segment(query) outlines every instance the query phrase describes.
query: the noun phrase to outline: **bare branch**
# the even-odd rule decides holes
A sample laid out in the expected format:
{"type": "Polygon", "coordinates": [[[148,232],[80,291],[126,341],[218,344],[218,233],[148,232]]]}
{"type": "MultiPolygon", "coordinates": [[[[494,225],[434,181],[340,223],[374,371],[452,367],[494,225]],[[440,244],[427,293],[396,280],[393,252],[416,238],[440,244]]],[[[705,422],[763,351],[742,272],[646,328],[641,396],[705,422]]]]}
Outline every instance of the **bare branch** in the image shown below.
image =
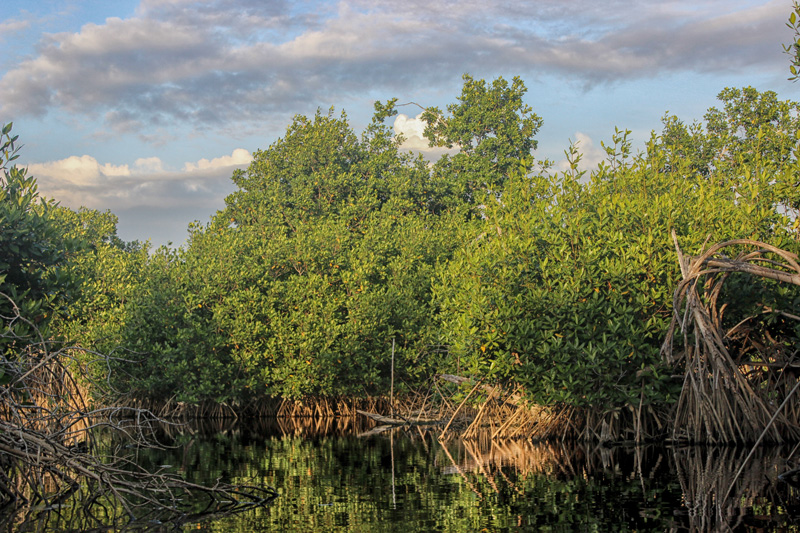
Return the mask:
{"type": "Polygon", "coordinates": [[[13,339],[15,348],[0,355],[0,507],[13,507],[27,519],[36,521],[41,514],[54,511],[73,520],[66,529],[82,529],[126,526],[152,520],[177,524],[201,520],[205,517],[234,513],[270,502],[277,494],[273,488],[218,483],[211,487],[194,484],[175,474],[146,471],[137,464],[131,450],[146,447],[162,447],[155,435],[157,424],[164,423],[149,410],[95,405],[101,399],[93,396],[105,383],[94,383],[85,360],[86,354],[100,359],[102,355],[72,346],[53,349],[55,342],[45,340],[36,325],[22,316],[19,308],[8,295],[0,294],[11,303],[12,315],[1,317],[3,329],[0,338],[13,339]],[[33,333],[31,338],[20,337],[11,330],[19,322],[25,323],[33,333]],[[106,436],[110,434],[126,445],[112,446],[106,436]]]}

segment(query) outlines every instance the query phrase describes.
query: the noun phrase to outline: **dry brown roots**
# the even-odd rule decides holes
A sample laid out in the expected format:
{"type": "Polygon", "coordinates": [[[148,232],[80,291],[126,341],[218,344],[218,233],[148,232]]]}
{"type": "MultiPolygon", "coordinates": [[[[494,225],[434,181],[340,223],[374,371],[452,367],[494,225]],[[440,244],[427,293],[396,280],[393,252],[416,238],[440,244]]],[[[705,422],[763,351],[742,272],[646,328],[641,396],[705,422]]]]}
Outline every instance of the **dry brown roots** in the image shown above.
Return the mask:
{"type": "Polygon", "coordinates": [[[84,365],[88,356],[102,357],[73,347],[56,348],[39,334],[34,324],[26,321],[13,301],[2,295],[11,303],[12,314],[0,317],[5,329],[0,336],[8,345],[20,348],[0,355],[0,506],[7,521],[10,515],[18,528],[20,520],[36,520],[45,512],[54,512],[64,518],[68,516],[72,527],[89,528],[151,520],[181,522],[198,520],[211,514],[232,512],[268,502],[276,496],[274,489],[222,484],[209,487],[192,484],[176,475],[142,470],[130,457],[137,447],[158,445],[152,437],[157,419],[148,410],[123,408],[94,408],[85,386],[89,377],[84,365]],[[15,326],[22,323],[35,332],[36,338],[15,337],[15,326]]]}
{"type": "MultiPolygon", "coordinates": [[[[790,347],[770,337],[769,331],[760,336],[752,335],[753,329],[749,325],[760,317],[750,317],[727,329],[723,327],[724,306],[718,305],[718,299],[725,283],[734,272],[800,286],[800,269],[796,255],[761,242],[746,240],[734,240],[711,246],[698,257],[683,256],[673,232],[683,279],[675,292],[673,320],[661,352],[666,361],[682,369],[685,377],[674,420],[673,439],[682,441],[712,443],[729,443],[780,442],[800,440],[800,412],[797,402],[790,402],[798,387],[797,367],[800,362],[797,346],[790,347]],[[733,260],[722,253],[727,249],[743,250],[733,260]],[[736,345],[734,354],[730,347],[736,345]]],[[[796,313],[764,308],[762,315],[772,314],[785,321],[800,320],[796,313]]]]}

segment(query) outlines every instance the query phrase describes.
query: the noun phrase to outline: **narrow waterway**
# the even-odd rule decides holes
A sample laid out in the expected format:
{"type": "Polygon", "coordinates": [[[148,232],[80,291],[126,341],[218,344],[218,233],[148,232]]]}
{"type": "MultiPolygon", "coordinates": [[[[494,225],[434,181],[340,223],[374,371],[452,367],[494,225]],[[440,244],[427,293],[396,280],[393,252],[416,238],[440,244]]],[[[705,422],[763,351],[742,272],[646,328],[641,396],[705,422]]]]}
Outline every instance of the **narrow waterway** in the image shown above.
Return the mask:
{"type": "MultiPolygon", "coordinates": [[[[800,531],[800,491],[777,477],[800,463],[793,448],[761,447],[750,456],[751,449],[649,446],[634,448],[577,445],[573,443],[535,443],[523,440],[495,442],[487,438],[467,441],[452,437],[440,443],[438,430],[413,427],[374,432],[373,422],[362,419],[265,419],[163,426],[159,430],[159,439],[170,447],[159,450],[118,446],[128,458],[147,470],[172,473],[201,484],[225,483],[274,487],[279,495],[269,504],[224,517],[183,516],[180,521],[184,531],[255,532],[342,532],[593,531],[800,531]]],[[[0,521],[0,529],[11,531],[40,531],[101,530],[102,514],[95,505],[89,518],[80,514],[81,498],[75,504],[36,515],[23,523],[12,516],[0,521]]],[[[135,530],[175,530],[175,526],[153,521],[136,523],[135,530]]]]}
{"type": "Polygon", "coordinates": [[[212,531],[539,531],[684,531],[689,530],[800,531],[800,499],[798,491],[777,478],[792,467],[791,448],[759,448],[736,475],[751,450],[738,448],[659,447],[623,448],[588,447],[567,443],[464,441],[455,438],[439,443],[436,432],[419,428],[399,429],[371,435],[354,420],[258,420],[218,426],[174,428],[172,437],[179,446],[171,450],[141,453],[140,461],[151,466],[165,465],[198,482],[221,481],[274,486],[280,495],[271,505],[219,520],[189,526],[212,531]]]}

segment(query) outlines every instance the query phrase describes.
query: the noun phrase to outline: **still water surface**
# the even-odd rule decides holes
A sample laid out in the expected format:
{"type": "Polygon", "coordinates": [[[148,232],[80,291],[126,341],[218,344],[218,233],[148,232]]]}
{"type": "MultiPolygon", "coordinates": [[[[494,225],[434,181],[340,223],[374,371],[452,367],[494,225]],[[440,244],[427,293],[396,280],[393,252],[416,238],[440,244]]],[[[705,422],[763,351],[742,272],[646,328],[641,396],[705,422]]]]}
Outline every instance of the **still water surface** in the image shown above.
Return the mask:
{"type": "Polygon", "coordinates": [[[800,491],[776,479],[798,460],[787,461],[792,449],[761,448],[751,457],[737,479],[736,474],[750,450],[733,448],[676,448],[652,446],[636,448],[585,447],[569,443],[547,444],[518,441],[499,442],[449,440],[440,444],[436,432],[413,428],[366,435],[366,427],[357,427],[358,420],[319,420],[246,420],[226,426],[172,428],[169,437],[179,446],[168,451],[140,451],[140,462],[155,467],[163,465],[197,482],[212,483],[216,479],[234,483],[261,484],[275,487],[280,495],[271,505],[228,518],[189,526],[186,530],[229,531],[353,531],[358,532],[479,531],[800,531],[800,491]],[[732,483],[731,496],[721,502],[732,483]]]}

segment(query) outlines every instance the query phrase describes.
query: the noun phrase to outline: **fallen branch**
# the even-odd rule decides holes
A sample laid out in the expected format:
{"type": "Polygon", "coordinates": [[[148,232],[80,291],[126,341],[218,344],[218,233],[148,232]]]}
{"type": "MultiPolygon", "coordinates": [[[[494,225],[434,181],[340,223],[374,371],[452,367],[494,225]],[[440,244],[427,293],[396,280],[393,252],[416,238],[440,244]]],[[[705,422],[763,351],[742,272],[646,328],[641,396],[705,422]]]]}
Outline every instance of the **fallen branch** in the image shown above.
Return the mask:
{"type": "Polygon", "coordinates": [[[87,391],[92,385],[89,372],[78,356],[87,353],[76,346],[54,349],[54,343],[44,340],[35,325],[21,316],[19,309],[8,296],[0,294],[11,303],[12,315],[0,317],[0,339],[12,339],[18,350],[0,354],[0,485],[0,507],[12,508],[25,519],[36,520],[40,514],[72,507],[69,525],[62,528],[78,530],[127,526],[154,520],[177,525],[223,514],[230,514],[268,503],[278,495],[273,488],[218,483],[210,487],[194,484],[175,474],[148,471],[139,466],[129,450],[144,447],[160,447],[154,432],[158,418],[146,409],[110,407],[94,408],[87,391]],[[19,338],[11,328],[15,322],[25,322],[35,332],[33,339],[19,338]],[[116,448],[97,438],[110,432],[123,440],[116,448]]]}
{"type": "Polygon", "coordinates": [[[431,425],[440,423],[441,419],[419,419],[411,420],[404,418],[393,418],[357,409],[356,412],[373,420],[381,424],[392,426],[421,425],[431,425]]]}

